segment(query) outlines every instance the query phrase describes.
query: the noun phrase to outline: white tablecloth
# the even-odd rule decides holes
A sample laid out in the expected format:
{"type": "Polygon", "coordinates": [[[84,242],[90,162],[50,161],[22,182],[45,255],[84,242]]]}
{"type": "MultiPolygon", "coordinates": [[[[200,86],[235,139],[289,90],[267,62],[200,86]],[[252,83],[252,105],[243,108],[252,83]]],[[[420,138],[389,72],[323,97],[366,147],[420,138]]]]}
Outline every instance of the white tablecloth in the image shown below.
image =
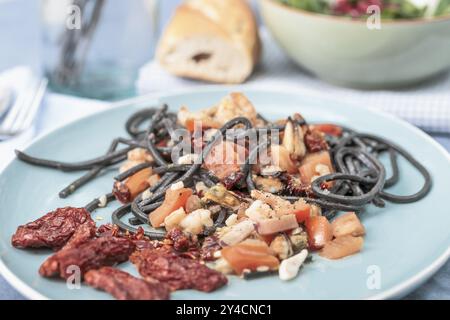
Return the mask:
{"type": "Polygon", "coordinates": [[[4,167],[14,156],[14,149],[22,149],[38,136],[57,128],[77,119],[102,110],[109,107],[110,103],[94,100],[79,98],[56,94],[48,93],[43,102],[39,115],[33,128],[29,129],[24,133],[16,138],[0,143],[0,172],[4,167]]]}

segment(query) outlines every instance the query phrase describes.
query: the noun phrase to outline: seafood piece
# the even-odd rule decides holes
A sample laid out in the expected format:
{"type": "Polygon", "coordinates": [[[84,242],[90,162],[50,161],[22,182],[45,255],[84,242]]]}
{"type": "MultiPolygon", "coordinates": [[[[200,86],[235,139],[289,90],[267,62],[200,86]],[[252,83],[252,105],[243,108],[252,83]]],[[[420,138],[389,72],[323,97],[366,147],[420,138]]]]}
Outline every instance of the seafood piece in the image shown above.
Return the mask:
{"type": "Polygon", "coordinates": [[[306,147],[304,141],[304,136],[302,128],[298,124],[293,122],[291,118],[289,118],[285,126],[284,134],[282,144],[286,149],[289,153],[291,158],[295,160],[301,160],[305,156],[306,152],[306,147]]]}
{"type": "Polygon", "coordinates": [[[130,161],[141,162],[151,162],[154,160],[152,156],[149,152],[149,151],[143,148],[135,148],[128,152],[127,157],[127,159],[130,161]]]}
{"type": "Polygon", "coordinates": [[[294,252],[298,252],[308,247],[308,237],[306,232],[300,227],[295,229],[288,233],[289,239],[290,241],[294,252]]]}
{"type": "Polygon", "coordinates": [[[270,163],[275,166],[280,167],[282,171],[285,171],[289,173],[297,173],[298,171],[298,167],[296,163],[291,159],[290,152],[282,145],[272,145],[270,149],[270,163]]]}
{"type": "Polygon", "coordinates": [[[279,178],[271,177],[265,177],[253,175],[253,180],[257,189],[266,192],[273,193],[277,193],[281,192],[285,188],[283,184],[279,178]]]}
{"type": "Polygon", "coordinates": [[[263,167],[262,167],[260,171],[260,175],[266,177],[276,177],[282,174],[283,172],[283,171],[279,166],[273,165],[267,165],[263,167]]]}
{"type": "Polygon", "coordinates": [[[211,201],[230,209],[236,209],[239,207],[240,203],[239,199],[232,192],[228,190],[222,184],[218,184],[208,189],[204,194],[203,199],[205,201],[211,201]]]}
{"type": "Polygon", "coordinates": [[[180,227],[186,232],[192,234],[197,235],[201,233],[205,227],[212,227],[214,223],[211,217],[211,212],[206,209],[198,209],[193,212],[189,213],[180,223],[180,227]]]}
{"type": "Polygon", "coordinates": [[[289,238],[285,233],[277,235],[270,243],[270,248],[276,255],[280,260],[284,260],[293,255],[294,251],[293,252],[293,247],[289,238]]]}
{"type": "Polygon", "coordinates": [[[269,205],[275,212],[278,217],[285,214],[292,214],[295,210],[294,205],[288,201],[278,196],[268,193],[257,190],[251,190],[251,197],[254,199],[259,200],[269,205]]]}
{"type": "Polygon", "coordinates": [[[231,120],[237,117],[245,117],[251,121],[252,125],[256,125],[257,119],[257,113],[255,108],[253,105],[243,93],[233,92],[228,95],[221,100],[217,108],[214,119],[217,121],[221,122],[221,126],[222,125],[231,120]]]}
{"type": "Polygon", "coordinates": [[[255,229],[254,223],[249,220],[244,220],[230,227],[228,231],[222,235],[219,239],[219,243],[224,246],[229,246],[234,245],[246,239],[255,229]]]}
{"type": "Polygon", "coordinates": [[[200,199],[197,195],[192,195],[187,199],[186,203],[185,208],[186,206],[186,212],[189,213],[190,213],[198,209],[200,209],[204,206],[203,205],[200,199]]]}
{"type": "Polygon", "coordinates": [[[274,216],[274,212],[269,205],[268,205],[260,200],[255,200],[245,211],[245,215],[251,220],[255,222],[258,222],[262,220],[268,219],[274,216]]]}
{"type": "Polygon", "coordinates": [[[267,235],[276,233],[293,229],[297,228],[299,226],[295,215],[293,214],[286,214],[279,217],[275,218],[260,220],[257,225],[257,232],[261,235],[267,235]]]}
{"type": "Polygon", "coordinates": [[[187,217],[187,215],[183,207],[180,207],[167,216],[164,220],[164,226],[167,231],[169,231],[179,226],[182,220],[187,217]]]}
{"type": "Polygon", "coordinates": [[[308,251],[304,248],[300,253],[287,259],[282,261],[279,268],[279,278],[282,280],[287,281],[292,279],[296,277],[298,273],[300,268],[306,259],[308,255],[308,251]]]}
{"type": "Polygon", "coordinates": [[[243,178],[241,170],[241,165],[245,163],[247,152],[245,148],[229,141],[222,141],[214,146],[204,160],[204,167],[207,169],[219,179],[223,182],[226,180],[236,180],[239,178],[243,178]]]}
{"type": "Polygon", "coordinates": [[[320,176],[334,172],[333,166],[331,160],[330,155],[328,151],[320,151],[320,152],[309,154],[302,160],[299,170],[302,182],[308,185],[316,178],[320,176]]]}
{"type": "Polygon", "coordinates": [[[202,123],[201,124],[202,129],[209,128],[219,128],[229,121],[237,117],[247,117],[253,125],[257,125],[257,114],[256,110],[250,101],[241,93],[231,93],[222,99],[218,105],[195,112],[191,111],[185,106],[181,107],[178,113],[178,122],[188,128],[188,130],[193,131],[193,126],[194,122],[202,123]]]}

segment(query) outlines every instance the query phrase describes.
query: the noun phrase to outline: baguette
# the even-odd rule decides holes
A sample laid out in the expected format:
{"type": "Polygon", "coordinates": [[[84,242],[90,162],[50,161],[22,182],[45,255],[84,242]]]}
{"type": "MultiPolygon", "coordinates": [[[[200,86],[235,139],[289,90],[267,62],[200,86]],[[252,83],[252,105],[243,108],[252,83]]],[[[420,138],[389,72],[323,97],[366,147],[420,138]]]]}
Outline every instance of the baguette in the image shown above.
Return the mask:
{"type": "Polygon", "coordinates": [[[245,0],[187,0],[177,8],[158,45],[156,56],[160,64],[169,72],[177,76],[219,83],[242,83],[249,77],[260,56],[260,41],[255,18],[251,9],[245,0]]]}

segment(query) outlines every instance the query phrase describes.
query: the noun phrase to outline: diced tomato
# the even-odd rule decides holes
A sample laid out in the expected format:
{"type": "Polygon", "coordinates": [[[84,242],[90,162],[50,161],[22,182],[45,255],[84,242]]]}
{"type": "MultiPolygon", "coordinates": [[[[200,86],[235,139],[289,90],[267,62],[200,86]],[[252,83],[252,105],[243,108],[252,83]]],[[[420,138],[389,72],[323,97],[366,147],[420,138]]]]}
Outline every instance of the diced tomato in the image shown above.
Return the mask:
{"type": "Polygon", "coordinates": [[[312,179],[316,176],[320,176],[320,174],[317,170],[317,165],[321,164],[328,167],[330,173],[334,172],[329,152],[327,151],[322,151],[307,155],[302,161],[301,165],[299,169],[301,181],[306,184],[310,184],[312,179]]]}
{"type": "Polygon", "coordinates": [[[316,124],[318,125],[314,125],[313,128],[321,132],[331,136],[340,137],[342,134],[342,128],[336,125],[332,124],[316,124]]]}
{"type": "Polygon", "coordinates": [[[331,225],[326,217],[322,216],[312,216],[306,220],[306,226],[308,238],[309,245],[311,249],[316,250],[321,249],[328,242],[332,239],[332,229],[331,225]]]}
{"type": "Polygon", "coordinates": [[[152,174],[152,168],[147,168],[142,170],[141,170],[133,175],[122,182],[116,182],[113,188],[113,192],[116,198],[123,203],[128,203],[135,199],[135,197],[149,187],[149,182],[148,180],[152,174]]]}
{"type": "Polygon", "coordinates": [[[202,131],[209,129],[214,128],[216,129],[221,127],[221,125],[217,122],[211,119],[207,118],[200,120],[190,118],[186,120],[185,125],[186,129],[190,132],[193,132],[197,130],[202,131]]]}
{"type": "Polygon", "coordinates": [[[293,214],[295,214],[298,223],[306,222],[305,221],[311,216],[311,205],[307,203],[304,201],[296,201],[298,202],[294,203],[294,210],[293,214]]]}
{"type": "Polygon", "coordinates": [[[167,144],[168,140],[163,140],[159,141],[156,145],[158,147],[167,147],[167,144]]]}
{"type": "Polygon", "coordinates": [[[332,224],[333,236],[337,238],[348,235],[357,236],[361,236],[365,234],[365,229],[358,218],[354,212],[349,212],[340,216],[333,220],[332,224]]]}
{"type": "Polygon", "coordinates": [[[194,132],[196,130],[202,130],[202,126],[200,121],[192,119],[187,119],[185,124],[186,128],[189,132],[194,132]]]}
{"type": "Polygon", "coordinates": [[[176,210],[180,208],[185,206],[187,200],[192,194],[192,190],[189,188],[181,188],[183,189],[174,190],[168,189],[165,194],[165,198],[163,204],[149,214],[149,220],[152,226],[156,228],[156,227],[160,227],[166,217],[176,210]]]}
{"type": "Polygon", "coordinates": [[[227,247],[226,247],[221,250],[221,255],[230,265],[237,274],[241,274],[246,269],[254,271],[259,267],[265,266],[272,270],[277,269],[279,265],[279,261],[272,253],[268,245],[262,241],[246,241],[236,245],[227,247]]]}
{"type": "Polygon", "coordinates": [[[324,257],[330,259],[338,259],[354,254],[362,250],[364,239],[361,237],[354,237],[350,235],[337,238],[332,241],[328,242],[323,248],[319,254],[324,257]]]}
{"type": "Polygon", "coordinates": [[[271,234],[267,235],[260,235],[260,237],[266,244],[270,245],[270,244],[276,236],[276,234],[271,234]]]}

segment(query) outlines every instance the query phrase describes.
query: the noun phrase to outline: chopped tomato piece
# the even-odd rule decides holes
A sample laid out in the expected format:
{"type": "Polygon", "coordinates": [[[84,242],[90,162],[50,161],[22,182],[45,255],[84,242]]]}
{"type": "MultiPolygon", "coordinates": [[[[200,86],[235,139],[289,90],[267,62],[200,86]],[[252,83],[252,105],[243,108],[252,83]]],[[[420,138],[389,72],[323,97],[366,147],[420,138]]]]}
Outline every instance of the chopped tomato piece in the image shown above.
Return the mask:
{"type": "Polygon", "coordinates": [[[270,234],[266,235],[260,235],[260,237],[266,244],[270,245],[270,244],[276,236],[276,234],[270,234]]]}
{"type": "Polygon", "coordinates": [[[303,160],[299,169],[301,180],[304,183],[309,185],[312,181],[314,177],[321,176],[325,174],[331,173],[333,172],[333,168],[329,152],[327,151],[322,151],[307,155],[303,160]]]}
{"type": "Polygon", "coordinates": [[[156,228],[156,227],[160,227],[166,217],[170,215],[174,211],[180,208],[185,206],[187,200],[192,194],[192,190],[189,188],[181,188],[183,189],[174,190],[168,189],[165,194],[165,198],[163,204],[149,214],[149,220],[152,226],[156,228]]]}
{"type": "Polygon", "coordinates": [[[246,269],[254,271],[259,267],[267,267],[272,270],[277,269],[279,265],[279,260],[275,257],[267,244],[262,241],[251,241],[247,240],[237,245],[226,247],[221,250],[221,255],[230,265],[237,274],[241,274],[246,269]]]}
{"type": "Polygon", "coordinates": [[[306,220],[306,226],[308,238],[309,245],[311,249],[317,250],[322,248],[328,242],[332,239],[332,229],[331,225],[326,217],[322,216],[313,216],[306,220]]]}
{"type": "Polygon", "coordinates": [[[342,128],[336,125],[332,124],[319,124],[311,126],[315,129],[323,133],[331,136],[340,137],[342,134],[342,128]]]}
{"type": "Polygon", "coordinates": [[[358,252],[362,249],[364,241],[362,237],[354,237],[350,235],[337,238],[332,241],[327,243],[324,247],[319,254],[324,257],[330,259],[338,259],[354,254],[358,252]]]}
{"type": "Polygon", "coordinates": [[[149,187],[149,179],[152,174],[152,168],[146,168],[136,173],[124,181],[119,181],[115,183],[113,188],[113,192],[116,198],[123,203],[128,203],[135,199],[135,197],[149,187]]]}
{"type": "Polygon", "coordinates": [[[205,118],[202,120],[190,118],[186,120],[185,125],[186,129],[190,132],[193,132],[197,130],[199,131],[203,131],[212,128],[220,128],[221,126],[220,124],[213,120],[208,118],[205,118]]]}
{"type": "Polygon", "coordinates": [[[350,212],[338,217],[332,222],[332,226],[333,234],[336,238],[348,235],[357,236],[361,236],[365,234],[365,229],[358,218],[354,212],[350,212]]]}
{"type": "MultiPolygon", "coordinates": [[[[196,120],[192,119],[187,119],[185,125],[186,129],[190,132],[194,132],[196,128],[195,124],[196,120]]],[[[201,125],[200,128],[201,130],[201,125]]]]}
{"type": "Polygon", "coordinates": [[[301,223],[306,221],[311,215],[311,205],[307,203],[303,200],[300,200],[294,203],[294,210],[293,214],[295,214],[298,223],[301,223]]]}

